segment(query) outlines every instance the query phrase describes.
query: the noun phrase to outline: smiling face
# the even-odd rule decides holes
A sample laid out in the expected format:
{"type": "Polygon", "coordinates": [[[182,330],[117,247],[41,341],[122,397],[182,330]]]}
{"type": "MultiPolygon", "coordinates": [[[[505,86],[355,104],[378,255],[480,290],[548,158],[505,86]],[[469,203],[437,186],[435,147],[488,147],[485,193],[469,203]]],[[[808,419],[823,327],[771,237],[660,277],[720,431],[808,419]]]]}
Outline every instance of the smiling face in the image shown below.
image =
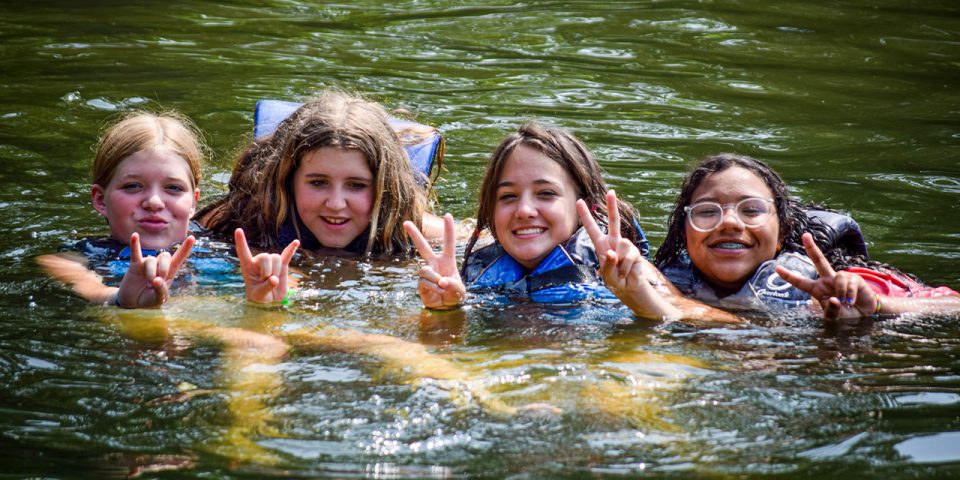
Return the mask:
{"type": "Polygon", "coordinates": [[[333,248],[345,248],[370,225],[373,202],[373,175],[363,154],[357,150],[346,150],[334,147],[322,147],[305,154],[293,177],[295,203],[301,220],[322,245],[333,248]]]}
{"type": "Polygon", "coordinates": [[[184,239],[187,233],[189,219],[193,215],[199,195],[199,190],[193,187],[191,170],[185,160],[165,147],[157,147],[137,152],[121,161],[106,187],[96,184],[91,187],[91,196],[94,208],[107,219],[114,239],[125,244],[129,242],[132,233],[139,232],[142,247],[148,249],[165,249],[184,239]]]}
{"type": "Polygon", "coordinates": [[[506,161],[497,184],[494,212],[494,225],[497,239],[508,254],[526,268],[532,270],[558,245],[570,238],[579,226],[575,207],[578,194],[575,185],[567,172],[559,164],[535,149],[519,144],[506,161]]]}
{"type": "MultiPolygon", "coordinates": [[[[779,222],[775,213],[764,225],[754,228],[746,228],[731,209],[726,209],[720,226],[709,232],[700,232],[692,227],[688,218],[685,224],[686,248],[693,263],[710,283],[725,290],[736,291],[751,277],[760,264],[774,258],[779,248],[779,222]]],[[[773,198],[773,193],[763,180],[752,172],[741,167],[732,167],[706,176],[701,184],[694,191],[689,204],[709,201],[723,205],[736,203],[747,197],[773,198]]]]}

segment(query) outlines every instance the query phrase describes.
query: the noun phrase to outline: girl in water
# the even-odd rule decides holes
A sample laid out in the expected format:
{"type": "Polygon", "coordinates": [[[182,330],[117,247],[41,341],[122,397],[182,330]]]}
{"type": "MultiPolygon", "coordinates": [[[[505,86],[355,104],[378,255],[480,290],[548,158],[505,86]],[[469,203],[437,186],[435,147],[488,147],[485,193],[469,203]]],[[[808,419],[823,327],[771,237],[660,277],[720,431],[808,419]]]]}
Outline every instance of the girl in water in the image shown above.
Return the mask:
{"type": "Polygon", "coordinates": [[[110,229],[110,237],[104,240],[83,240],[74,247],[80,254],[43,255],[37,260],[51,276],[69,284],[77,294],[93,303],[114,305],[125,308],[158,307],[167,300],[171,284],[195,243],[194,236],[187,236],[190,218],[194,213],[199,196],[202,156],[195,129],[189,121],[175,114],[134,113],[108,129],[99,141],[93,167],[93,181],[90,194],[94,209],[105,218],[110,229]],[[88,261],[98,262],[101,273],[123,275],[118,287],[105,285],[99,274],[87,267],[88,261]]]}
{"type": "Polygon", "coordinates": [[[467,246],[462,269],[457,271],[452,216],[445,216],[444,248],[437,255],[413,223],[404,224],[426,264],[420,271],[419,292],[424,305],[432,309],[456,308],[464,302],[467,290],[527,295],[539,301],[568,301],[610,294],[596,273],[603,266],[604,279],[611,274],[607,287],[617,289],[628,288],[637,294],[627,303],[638,316],[655,319],[702,318],[723,321],[737,321],[731,315],[704,307],[698,309],[688,308],[692,305],[653,286],[662,283],[659,273],[644,259],[647,243],[636,223],[637,214],[629,204],[618,201],[612,191],[608,196],[599,166],[583,144],[567,132],[528,123],[502,141],[491,158],[481,187],[477,226],[467,246]],[[475,250],[478,239],[486,229],[493,235],[494,243],[475,250]],[[611,263],[605,259],[610,250],[622,254],[611,263]],[[579,215],[586,228],[581,228],[578,218],[578,200],[582,205],[579,215]],[[603,252],[604,258],[598,258],[597,250],[603,252]]]}
{"type": "Polygon", "coordinates": [[[229,182],[229,192],[197,213],[199,224],[216,233],[234,236],[247,288],[247,298],[256,302],[273,302],[283,300],[287,294],[286,275],[289,262],[298,242],[306,250],[321,254],[380,255],[406,255],[412,248],[400,225],[407,220],[422,228],[433,238],[441,235],[440,220],[429,213],[429,189],[420,185],[411,167],[400,139],[388,122],[388,114],[381,105],[339,92],[327,92],[305,104],[280,123],[272,135],[251,145],[239,158],[229,182]],[[254,257],[248,247],[248,237],[251,244],[268,252],[284,250],[282,254],[264,253],[254,257]]]}
{"type": "Polygon", "coordinates": [[[822,224],[811,217],[798,202],[788,196],[787,188],[780,176],[763,162],[744,156],[720,153],[697,164],[684,181],[669,223],[668,234],[655,259],[662,272],[682,293],[708,303],[731,309],[761,309],[806,306],[814,299],[826,317],[875,317],[911,312],[935,313],[960,310],[960,294],[946,287],[930,288],[892,267],[853,256],[833,242],[822,224]]]}

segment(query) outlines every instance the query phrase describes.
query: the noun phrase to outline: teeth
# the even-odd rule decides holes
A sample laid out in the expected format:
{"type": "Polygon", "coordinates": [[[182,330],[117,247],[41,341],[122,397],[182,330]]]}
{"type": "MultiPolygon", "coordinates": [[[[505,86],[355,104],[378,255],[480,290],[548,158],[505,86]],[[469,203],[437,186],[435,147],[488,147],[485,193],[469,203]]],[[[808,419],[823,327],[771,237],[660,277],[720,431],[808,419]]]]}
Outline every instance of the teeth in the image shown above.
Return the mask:
{"type": "Polygon", "coordinates": [[[727,249],[742,249],[746,248],[744,244],[733,242],[723,242],[715,245],[716,248],[727,249]]]}
{"type": "Polygon", "coordinates": [[[536,227],[532,228],[526,228],[517,230],[516,233],[518,235],[522,235],[535,234],[542,233],[545,229],[543,228],[536,227]]]}
{"type": "Polygon", "coordinates": [[[321,217],[327,222],[335,225],[339,225],[347,222],[349,220],[344,218],[328,217],[321,217]]]}

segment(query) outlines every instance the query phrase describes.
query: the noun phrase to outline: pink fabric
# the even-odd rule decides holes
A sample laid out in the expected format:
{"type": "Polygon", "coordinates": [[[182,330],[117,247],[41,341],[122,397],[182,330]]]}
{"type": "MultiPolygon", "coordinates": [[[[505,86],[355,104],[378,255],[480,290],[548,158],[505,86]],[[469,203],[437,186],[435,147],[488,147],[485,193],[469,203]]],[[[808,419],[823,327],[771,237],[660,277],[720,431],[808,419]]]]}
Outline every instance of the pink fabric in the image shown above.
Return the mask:
{"type": "Polygon", "coordinates": [[[860,275],[876,293],[887,296],[898,297],[930,298],[944,296],[956,296],[960,294],[947,286],[930,287],[904,275],[899,275],[886,271],[880,271],[858,267],[851,267],[846,271],[860,275]]]}

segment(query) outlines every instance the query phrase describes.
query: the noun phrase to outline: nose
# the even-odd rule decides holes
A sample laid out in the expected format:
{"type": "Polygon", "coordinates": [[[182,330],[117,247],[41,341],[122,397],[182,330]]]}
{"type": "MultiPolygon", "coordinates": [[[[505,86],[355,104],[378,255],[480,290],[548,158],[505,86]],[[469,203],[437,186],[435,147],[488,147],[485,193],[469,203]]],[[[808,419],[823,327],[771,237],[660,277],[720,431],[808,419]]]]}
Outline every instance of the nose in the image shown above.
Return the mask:
{"type": "Polygon", "coordinates": [[[721,207],[723,212],[721,222],[718,228],[724,229],[727,228],[732,228],[743,229],[745,226],[740,219],[736,210],[736,205],[726,205],[721,207]]]}
{"type": "Polygon", "coordinates": [[[159,192],[155,191],[151,191],[144,199],[142,203],[142,207],[146,210],[151,211],[158,211],[164,209],[164,204],[159,192]]]}
{"type": "Polygon", "coordinates": [[[324,206],[330,209],[334,210],[338,210],[346,208],[346,196],[341,188],[332,188],[329,194],[326,198],[324,202],[324,206]]]}
{"type": "Polygon", "coordinates": [[[529,218],[537,216],[537,211],[536,206],[532,200],[526,195],[522,195],[518,201],[517,205],[516,214],[517,218],[529,218]]]}

